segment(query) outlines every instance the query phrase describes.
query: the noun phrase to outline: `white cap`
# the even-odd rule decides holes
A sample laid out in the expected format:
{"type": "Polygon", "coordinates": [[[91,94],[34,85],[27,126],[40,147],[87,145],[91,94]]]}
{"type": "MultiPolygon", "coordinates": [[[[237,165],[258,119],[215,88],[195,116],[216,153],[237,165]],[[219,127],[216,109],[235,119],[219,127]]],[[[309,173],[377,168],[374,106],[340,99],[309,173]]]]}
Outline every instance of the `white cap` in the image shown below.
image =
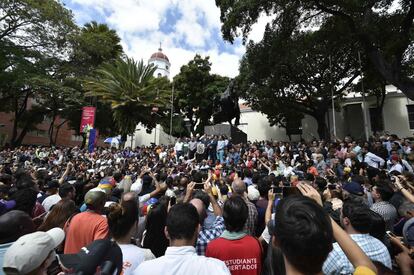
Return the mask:
{"type": "Polygon", "coordinates": [[[48,257],[51,252],[54,253],[54,249],[61,244],[65,237],[64,231],[60,228],[54,228],[46,232],[40,232],[40,231],[25,235],[21,237],[8,248],[4,256],[3,267],[12,269],[18,272],[17,274],[26,274],[41,266],[41,265],[48,257]]]}
{"type": "Polygon", "coordinates": [[[255,201],[259,199],[260,197],[260,193],[253,185],[249,185],[251,186],[248,186],[247,191],[247,196],[250,201],[255,201]]]}

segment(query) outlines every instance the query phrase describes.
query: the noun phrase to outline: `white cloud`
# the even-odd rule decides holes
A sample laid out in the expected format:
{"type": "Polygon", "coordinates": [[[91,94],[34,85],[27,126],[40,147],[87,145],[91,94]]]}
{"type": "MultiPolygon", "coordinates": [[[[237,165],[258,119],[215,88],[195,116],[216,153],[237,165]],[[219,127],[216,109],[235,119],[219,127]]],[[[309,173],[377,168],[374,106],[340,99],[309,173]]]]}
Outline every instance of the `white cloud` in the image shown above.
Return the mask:
{"type": "Polygon", "coordinates": [[[256,43],[262,40],[263,38],[265,29],[267,24],[271,22],[275,17],[275,15],[269,16],[264,13],[262,13],[259,17],[256,23],[252,25],[251,31],[248,36],[248,40],[251,40],[256,43]]]}
{"type": "Polygon", "coordinates": [[[209,54],[212,65],[212,72],[234,78],[238,73],[239,60],[244,52],[244,47],[238,43],[234,45],[234,49],[220,50],[218,44],[217,35],[220,31],[220,11],[215,5],[215,0],[65,0],[82,8],[73,11],[78,22],[89,20],[87,13],[93,11],[101,18],[90,18],[102,22],[102,19],[119,33],[126,54],[137,59],[143,59],[147,61],[151,54],[157,50],[161,41],[165,55],[169,57],[171,65],[171,77],[177,74],[181,66],[187,63],[198,53],[204,56],[209,54]],[[167,17],[168,12],[173,12],[176,19],[172,26],[168,26],[168,33],[161,31],[166,29],[167,17]]]}

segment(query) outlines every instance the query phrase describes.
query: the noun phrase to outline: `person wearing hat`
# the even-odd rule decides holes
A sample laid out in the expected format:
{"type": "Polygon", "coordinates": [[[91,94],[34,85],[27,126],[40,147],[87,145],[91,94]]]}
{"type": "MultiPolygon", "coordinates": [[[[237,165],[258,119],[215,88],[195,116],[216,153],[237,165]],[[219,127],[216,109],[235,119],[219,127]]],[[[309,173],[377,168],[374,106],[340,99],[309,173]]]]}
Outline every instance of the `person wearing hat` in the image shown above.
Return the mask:
{"type": "Polygon", "coordinates": [[[47,197],[43,200],[42,205],[46,211],[47,212],[49,212],[54,205],[61,200],[61,198],[58,193],[59,185],[58,181],[53,180],[55,181],[50,181],[45,185],[46,193],[47,197]]]}
{"type": "Polygon", "coordinates": [[[100,270],[100,274],[121,274],[123,270],[123,255],[120,247],[114,242],[107,239],[97,240],[85,247],[82,247],[78,253],[74,254],[64,254],[58,255],[59,262],[63,270],[70,274],[95,274],[98,268],[100,270]]]}
{"type": "Polygon", "coordinates": [[[363,196],[364,194],[364,190],[362,186],[358,183],[354,181],[350,181],[352,182],[347,183],[342,187],[344,191],[348,192],[348,193],[353,195],[356,196],[363,196]]]}
{"type": "Polygon", "coordinates": [[[31,217],[26,213],[22,211],[18,210],[12,210],[0,216],[0,275],[4,275],[2,267],[4,255],[7,250],[17,239],[26,234],[32,233],[35,229],[35,225],[33,222],[31,217]]]}
{"type": "Polygon", "coordinates": [[[387,161],[387,164],[389,172],[390,173],[394,171],[396,171],[401,174],[404,170],[404,168],[400,162],[400,158],[399,158],[398,154],[392,154],[389,161],[387,161]]]}
{"type": "Polygon", "coordinates": [[[66,238],[64,250],[64,254],[71,254],[79,252],[81,248],[90,244],[95,240],[102,239],[106,239],[108,236],[108,225],[107,220],[102,214],[106,200],[106,193],[98,189],[92,189],[86,193],[84,200],[87,207],[86,211],[76,215],[69,219],[65,225],[66,238]]]}
{"type": "Polygon", "coordinates": [[[11,274],[20,274],[35,275],[46,274],[48,268],[55,259],[56,258],[55,249],[61,244],[65,237],[64,231],[59,228],[54,228],[46,232],[42,232],[40,231],[25,235],[21,237],[8,248],[4,256],[3,266],[3,270],[6,275],[11,274]]]}

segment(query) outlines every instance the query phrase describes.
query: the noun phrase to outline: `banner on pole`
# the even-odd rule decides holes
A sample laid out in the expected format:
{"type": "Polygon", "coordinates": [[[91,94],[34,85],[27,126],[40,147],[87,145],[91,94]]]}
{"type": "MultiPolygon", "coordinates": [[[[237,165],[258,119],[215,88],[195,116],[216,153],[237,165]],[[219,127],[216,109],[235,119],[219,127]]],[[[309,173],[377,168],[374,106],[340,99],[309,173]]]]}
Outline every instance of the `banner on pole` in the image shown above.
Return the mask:
{"type": "Polygon", "coordinates": [[[83,107],[82,112],[80,127],[80,131],[81,133],[87,131],[85,130],[90,129],[94,127],[94,126],[96,107],[92,107],[88,106],[87,107],[83,107]]]}

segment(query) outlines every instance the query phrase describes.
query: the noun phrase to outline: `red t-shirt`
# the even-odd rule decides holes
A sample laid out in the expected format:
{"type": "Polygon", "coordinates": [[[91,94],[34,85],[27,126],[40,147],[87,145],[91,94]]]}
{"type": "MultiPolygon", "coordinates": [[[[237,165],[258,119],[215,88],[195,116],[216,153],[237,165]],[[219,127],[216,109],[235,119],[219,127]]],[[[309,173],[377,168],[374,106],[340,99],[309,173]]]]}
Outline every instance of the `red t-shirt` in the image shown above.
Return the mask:
{"type": "Polygon", "coordinates": [[[82,247],[87,246],[95,240],[107,238],[109,233],[108,224],[106,218],[96,213],[92,212],[84,212],[74,216],[70,221],[66,223],[65,228],[66,237],[64,250],[64,254],[71,254],[78,253],[82,247]]]}
{"type": "Polygon", "coordinates": [[[230,271],[232,275],[259,275],[261,272],[261,257],[262,251],[258,240],[252,236],[246,235],[245,237],[235,240],[230,240],[222,238],[221,237],[211,241],[207,246],[206,252],[205,256],[215,258],[223,261],[230,271]]]}

